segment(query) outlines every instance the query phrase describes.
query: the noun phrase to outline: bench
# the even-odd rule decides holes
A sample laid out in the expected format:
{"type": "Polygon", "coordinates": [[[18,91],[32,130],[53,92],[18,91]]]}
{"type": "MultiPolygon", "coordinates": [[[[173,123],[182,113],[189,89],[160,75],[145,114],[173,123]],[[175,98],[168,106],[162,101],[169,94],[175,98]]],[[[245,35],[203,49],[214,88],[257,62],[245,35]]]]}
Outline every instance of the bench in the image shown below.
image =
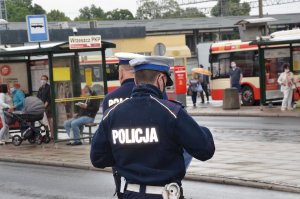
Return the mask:
{"type": "Polygon", "coordinates": [[[94,127],[98,125],[98,123],[88,123],[83,125],[85,126],[83,127],[88,127],[89,130],[88,133],[83,132],[83,130],[84,128],[81,129],[81,133],[83,138],[83,135],[88,134],[89,135],[88,139],[89,137],[89,142],[91,145],[92,136],[93,132],[92,134],[92,127],[94,127]]]}

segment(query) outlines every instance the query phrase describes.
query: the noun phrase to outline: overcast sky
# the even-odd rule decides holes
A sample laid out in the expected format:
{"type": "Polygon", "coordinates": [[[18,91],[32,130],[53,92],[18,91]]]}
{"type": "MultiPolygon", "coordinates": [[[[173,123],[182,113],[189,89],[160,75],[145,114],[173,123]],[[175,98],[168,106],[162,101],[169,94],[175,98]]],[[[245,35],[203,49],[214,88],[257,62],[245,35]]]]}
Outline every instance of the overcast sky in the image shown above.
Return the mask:
{"type": "MultiPolygon", "coordinates": [[[[131,11],[135,16],[137,7],[137,0],[33,0],[33,3],[36,3],[40,5],[47,11],[49,11],[53,9],[57,9],[64,12],[68,16],[72,19],[79,15],[79,9],[86,6],[91,6],[89,5],[94,4],[98,7],[99,6],[105,11],[109,11],[117,8],[122,9],[127,9],[131,11]]],[[[285,4],[277,6],[273,6],[264,8],[264,14],[269,13],[267,14],[272,14],[295,13],[299,13],[300,7],[300,2],[296,2],[298,3],[293,3],[285,4]]],[[[197,6],[207,7],[211,7],[214,3],[204,3],[200,4],[197,4],[197,6]]],[[[258,9],[252,9],[250,15],[258,15],[258,9]]]]}

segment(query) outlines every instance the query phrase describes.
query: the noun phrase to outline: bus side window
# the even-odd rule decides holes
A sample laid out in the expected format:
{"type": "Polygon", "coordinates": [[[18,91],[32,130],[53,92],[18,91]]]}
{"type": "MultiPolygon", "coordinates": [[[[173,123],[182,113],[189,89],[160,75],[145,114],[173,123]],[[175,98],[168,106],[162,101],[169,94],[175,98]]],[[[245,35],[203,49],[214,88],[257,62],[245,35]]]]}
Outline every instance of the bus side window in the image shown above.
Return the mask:
{"type": "Polygon", "coordinates": [[[216,54],[212,55],[211,61],[212,65],[213,78],[224,77],[228,77],[229,73],[230,65],[230,54],[228,53],[225,53],[221,54],[216,54]]]}
{"type": "Polygon", "coordinates": [[[80,66],[80,80],[81,82],[85,82],[85,76],[84,67],[82,66],[80,66]]]}
{"type": "Polygon", "coordinates": [[[219,73],[220,77],[221,77],[225,78],[229,76],[230,64],[230,53],[222,53],[224,54],[219,54],[218,57],[220,69],[219,67],[219,73]]]}
{"type": "Polygon", "coordinates": [[[210,61],[212,69],[212,78],[216,78],[219,77],[219,62],[217,58],[219,56],[215,54],[211,55],[210,56],[210,61]]]}
{"type": "Polygon", "coordinates": [[[107,64],[107,80],[110,81],[117,80],[119,79],[118,64],[107,64]]]}
{"type": "Polygon", "coordinates": [[[255,51],[254,54],[253,58],[254,64],[253,76],[259,76],[260,72],[259,63],[259,56],[258,51],[255,51]]]}
{"type": "Polygon", "coordinates": [[[243,51],[239,52],[236,52],[232,53],[232,60],[236,62],[237,66],[240,67],[244,77],[253,77],[255,69],[254,70],[255,64],[255,62],[253,58],[254,56],[255,51],[243,51]]]}
{"type": "Polygon", "coordinates": [[[220,62],[220,76],[223,77],[228,77],[230,68],[230,59],[221,59],[220,62]]]}

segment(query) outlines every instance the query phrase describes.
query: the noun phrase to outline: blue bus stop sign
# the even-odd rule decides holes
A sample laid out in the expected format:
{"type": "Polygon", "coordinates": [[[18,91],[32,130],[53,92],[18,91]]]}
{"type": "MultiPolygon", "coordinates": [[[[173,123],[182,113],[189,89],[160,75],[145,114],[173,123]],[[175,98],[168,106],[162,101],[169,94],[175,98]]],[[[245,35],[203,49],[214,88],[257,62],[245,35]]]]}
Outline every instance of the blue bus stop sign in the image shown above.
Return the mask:
{"type": "Polygon", "coordinates": [[[46,15],[27,15],[26,17],[27,27],[28,41],[31,42],[36,42],[49,41],[49,35],[48,30],[47,19],[46,15]]]}

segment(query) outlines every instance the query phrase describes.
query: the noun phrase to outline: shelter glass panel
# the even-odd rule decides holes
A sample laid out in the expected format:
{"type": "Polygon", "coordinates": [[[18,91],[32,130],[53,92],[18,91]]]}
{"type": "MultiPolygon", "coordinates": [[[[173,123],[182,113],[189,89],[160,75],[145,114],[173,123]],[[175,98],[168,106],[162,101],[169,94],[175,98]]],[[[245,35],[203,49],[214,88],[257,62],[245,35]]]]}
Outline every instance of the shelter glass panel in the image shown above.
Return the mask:
{"type": "Polygon", "coordinates": [[[294,47],[293,50],[293,72],[296,74],[300,74],[300,47],[294,47]]]}
{"type": "Polygon", "coordinates": [[[283,95],[280,91],[280,87],[277,82],[277,80],[279,76],[283,71],[283,64],[287,63],[288,65],[290,62],[290,49],[288,48],[279,48],[277,49],[266,49],[265,52],[265,60],[266,80],[266,99],[269,100],[274,99],[281,98],[284,96],[283,95]]]}
{"type": "Polygon", "coordinates": [[[66,120],[72,118],[74,114],[74,105],[73,94],[72,75],[72,70],[74,63],[74,58],[69,56],[67,57],[54,57],[53,60],[53,77],[54,81],[55,97],[56,100],[60,100],[56,103],[56,109],[57,125],[59,128],[63,128],[63,125],[66,120]]]}

